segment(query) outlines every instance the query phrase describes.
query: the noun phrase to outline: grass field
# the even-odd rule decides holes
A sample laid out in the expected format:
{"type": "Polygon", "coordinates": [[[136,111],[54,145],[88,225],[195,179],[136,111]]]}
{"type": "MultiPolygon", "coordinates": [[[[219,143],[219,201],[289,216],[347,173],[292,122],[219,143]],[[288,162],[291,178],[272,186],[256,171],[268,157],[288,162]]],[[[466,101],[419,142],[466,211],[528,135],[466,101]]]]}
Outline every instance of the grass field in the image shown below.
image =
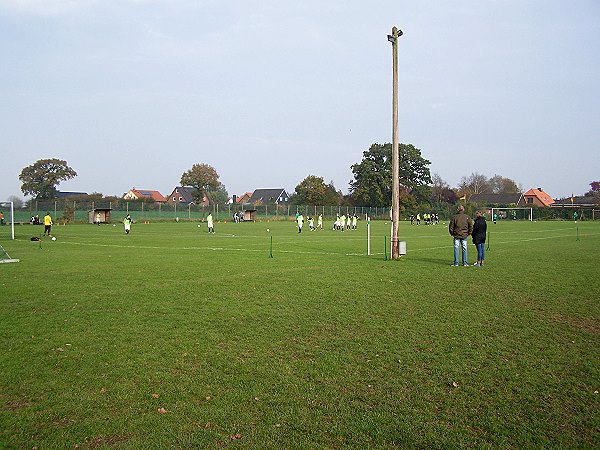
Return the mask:
{"type": "MultiPolygon", "coordinates": [[[[22,262],[0,265],[0,448],[275,448],[600,448],[600,223],[531,222],[489,224],[490,238],[485,267],[452,268],[452,242],[445,226],[400,226],[400,236],[407,241],[408,254],[398,261],[384,261],[384,236],[389,235],[389,223],[372,223],[372,256],[367,256],[365,222],[359,222],[359,230],[342,233],[328,230],[298,234],[292,222],[216,224],[217,235],[207,235],[204,223],[133,224],[131,235],[125,235],[121,226],[70,225],[53,228],[57,240],[29,241],[41,228],[26,225],[16,228],[17,240],[0,240],[10,255],[22,262]],[[268,257],[273,236],[273,258],[268,257]]],[[[469,245],[470,261],[475,261],[475,246],[469,245]]]]}

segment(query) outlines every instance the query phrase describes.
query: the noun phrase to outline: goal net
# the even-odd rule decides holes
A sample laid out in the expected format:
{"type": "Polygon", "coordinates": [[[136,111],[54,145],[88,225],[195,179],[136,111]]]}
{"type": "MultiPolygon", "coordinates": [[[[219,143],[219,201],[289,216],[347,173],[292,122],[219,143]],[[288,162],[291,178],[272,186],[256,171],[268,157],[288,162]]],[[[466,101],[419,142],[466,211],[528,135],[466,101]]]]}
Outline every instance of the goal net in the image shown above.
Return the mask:
{"type": "Polygon", "coordinates": [[[14,263],[19,262],[19,259],[15,259],[10,256],[2,246],[0,243],[0,264],[3,263],[14,263]]]}
{"type": "Polygon", "coordinates": [[[495,216],[499,220],[524,220],[533,221],[533,208],[522,208],[517,207],[513,208],[492,208],[491,210],[492,220],[495,216]]]}
{"type": "MultiPolygon", "coordinates": [[[[14,240],[14,207],[13,202],[0,202],[0,240],[14,240]]],[[[12,258],[0,243],[0,263],[12,263],[19,262],[19,259],[12,258]]]]}

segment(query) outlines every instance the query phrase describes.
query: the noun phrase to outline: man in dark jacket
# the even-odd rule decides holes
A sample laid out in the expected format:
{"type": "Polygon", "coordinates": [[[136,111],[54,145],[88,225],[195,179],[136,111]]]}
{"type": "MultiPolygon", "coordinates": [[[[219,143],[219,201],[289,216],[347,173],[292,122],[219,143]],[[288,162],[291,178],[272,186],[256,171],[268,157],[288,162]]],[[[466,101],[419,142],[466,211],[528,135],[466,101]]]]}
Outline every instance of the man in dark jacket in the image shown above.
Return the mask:
{"type": "Polygon", "coordinates": [[[473,225],[471,219],[464,212],[464,206],[460,205],[458,208],[458,213],[451,218],[449,225],[449,233],[454,239],[454,261],[453,266],[459,266],[459,252],[462,247],[462,260],[463,266],[468,267],[468,257],[467,253],[468,237],[473,232],[473,225]]]}
{"type": "Polygon", "coordinates": [[[477,251],[477,261],[473,266],[482,266],[484,261],[484,246],[486,239],[487,224],[485,218],[480,211],[476,211],[476,218],[473,225],[472,236],[473,244],[475,244],[477,251]]]}

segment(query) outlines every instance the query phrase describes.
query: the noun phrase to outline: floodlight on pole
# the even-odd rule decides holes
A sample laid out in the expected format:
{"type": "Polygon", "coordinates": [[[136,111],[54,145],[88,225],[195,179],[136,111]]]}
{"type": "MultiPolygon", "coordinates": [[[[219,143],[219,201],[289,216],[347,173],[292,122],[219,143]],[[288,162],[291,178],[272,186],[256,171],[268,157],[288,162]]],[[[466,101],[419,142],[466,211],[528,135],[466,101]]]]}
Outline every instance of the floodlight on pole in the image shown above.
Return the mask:
{"type": "Polygon", "coordinates": [[[392,27],[392,35],[388,35],[388,41],[392,43],[393,74],[392,117],[392,211],[391,256],[394,261],[399,258],[399,245],[398,236],[399,214],[399,170],[398,125],[398,52],[397,47],[398,37],[402,36],[403,32],[396,27],[392,27]]]}

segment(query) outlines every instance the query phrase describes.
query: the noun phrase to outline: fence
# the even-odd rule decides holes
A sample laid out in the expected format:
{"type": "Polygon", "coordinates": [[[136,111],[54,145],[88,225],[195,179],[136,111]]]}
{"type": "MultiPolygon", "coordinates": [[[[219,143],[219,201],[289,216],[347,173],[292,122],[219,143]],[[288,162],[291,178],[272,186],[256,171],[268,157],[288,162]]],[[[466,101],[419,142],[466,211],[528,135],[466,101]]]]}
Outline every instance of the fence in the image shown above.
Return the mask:
{"type": "Polygon", "coordinates": [[[390,219],[390,208],[374,207],[295,205],[284,205],[220,204],[207,206],[191,204],[183,205],[128,201],[78,201],[60,200],[43,202],[33,200],[25,207],[15,211],[15,222],[28,222],[37,215],[42,219],[46,212],[50,212],[55,222],[88,222],[88,211],[98,208],[111,208],[111,222],[120,222],[128,213],[135,221],[202,221],[210,212],[217,221],[233,220],[234,213],[241,213],[246,210],[256,210],[256,220],[291,220],[295,218],[297,212],[306,216],[322,214],[326,218],[334,217],[338,214],[356,214],[362,217],[366,215],[374,219],[390,219]]]}
{"type": "MultiPolygon", "coordinates": [[[[41,220],[46,212],[50,212],[55,222],[80,223],[88,223],[88,211],[97,208],[111,208],[111,222],[121,222],[129,213],[135,221],[202,221],[210,212],[217,221],[231,221],[235,212],[240,213],[246,210],[256,210],[256,220],[293,220],[297,212],[307,216],[315,216],[322,214],[325,219],[330,219],[339,214],[351,215],[356,214],[360,217],[368,216],[374,219],[390,220],[390,207],[384,207],[293,205],[278,205],[226,204],[205,206],[192,204],[184,205],[129,201],[83,201],[61,200],[40,202],[33,200],[24,207],[14,210],[15,222],[27,223],[37,214],[41,220]]],[[[561,208],[533,208],[533,220],[573,220],[573,212],[577,212],[579,220],[600,220],[600,211],[588,208],[559,207],[561,208]]],[[[446,220],[456,212],[456,205],[439,204],[428,208],[401,212],[401,220],[407,220],[411,213],[438,213],[440,220],[446,220]]],[[[467,214],[474,216],[475,206],[467,204],[467,214]]]]}

